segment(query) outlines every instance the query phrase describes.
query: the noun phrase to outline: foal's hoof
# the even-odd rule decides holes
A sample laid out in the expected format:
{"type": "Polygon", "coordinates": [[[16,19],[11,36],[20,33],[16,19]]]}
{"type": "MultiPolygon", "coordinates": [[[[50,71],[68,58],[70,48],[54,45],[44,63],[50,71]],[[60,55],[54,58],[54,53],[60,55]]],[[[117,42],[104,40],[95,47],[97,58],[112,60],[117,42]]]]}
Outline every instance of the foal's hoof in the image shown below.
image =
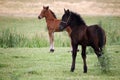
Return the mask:
{"type": "Polygon", "coordinates": [[[84,71],[84,73],[87,73],[87,71],[84,71]]]}
{"type": "Polygon", "coordinates": [[[54,49],[50,49],[50,52],[54,52],[54,49]]]}
{"type": "Polygon", "coordinates": [[[77,49],[77,52],[79,52],[79,49],[77,49]]]}
{"type": "Polygon", "coordinates": [[[71,68],[71,70],[69,71],[74,72],[74,69],[76,68],[71,68]]]}
{"type": "Polygon", "coordinates": [[[70,70],[70,72],[74,72],[74,70],[70,70]]]}
{"type": "Polygon", "coordinates": [[[87,73],[87,66],[84,66],[84,73],[87,73]]]}

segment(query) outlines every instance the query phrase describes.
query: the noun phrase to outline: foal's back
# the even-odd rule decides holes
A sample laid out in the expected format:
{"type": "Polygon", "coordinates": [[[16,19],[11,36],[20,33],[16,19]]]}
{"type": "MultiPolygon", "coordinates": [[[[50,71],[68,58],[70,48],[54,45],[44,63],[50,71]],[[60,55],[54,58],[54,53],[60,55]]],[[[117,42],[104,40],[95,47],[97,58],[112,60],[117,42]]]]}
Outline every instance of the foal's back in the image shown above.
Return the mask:
{"type": "Polygon", "coordinates": [[[106,38],[104,30],[98,25],[91,25],[87,27],[87,34],[89,42],[89,45],[94,46],[94,45],[98,45],[98,47],[103,47],[104,46],[106,42],[106,38]]]}

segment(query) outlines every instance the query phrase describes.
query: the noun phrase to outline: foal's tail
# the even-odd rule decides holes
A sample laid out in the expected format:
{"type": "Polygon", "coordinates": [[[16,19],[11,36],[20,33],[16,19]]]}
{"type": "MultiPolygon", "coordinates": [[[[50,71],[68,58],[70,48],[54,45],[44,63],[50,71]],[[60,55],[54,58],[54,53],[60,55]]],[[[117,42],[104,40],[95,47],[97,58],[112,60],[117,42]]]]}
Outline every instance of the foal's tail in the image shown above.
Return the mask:
{"type": "Polygon", "coordinates": [[[106,38],[105,31],[100,27],[99,26],[97,31],[98,33],[99,43],[99,47],[102,52],[102,49],[106,43],[106,38]]]}

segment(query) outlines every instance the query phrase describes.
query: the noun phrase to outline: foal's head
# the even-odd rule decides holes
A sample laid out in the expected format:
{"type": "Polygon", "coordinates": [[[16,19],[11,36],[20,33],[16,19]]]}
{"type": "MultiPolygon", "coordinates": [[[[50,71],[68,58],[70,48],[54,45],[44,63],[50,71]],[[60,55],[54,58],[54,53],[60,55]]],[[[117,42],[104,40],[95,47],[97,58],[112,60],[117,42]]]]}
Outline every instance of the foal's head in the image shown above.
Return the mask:
{"type": "Polygon", "coordinates": [[[49,6],[45,6],[47,7],[43,6],[43,8],[41,12],[38,17],[38,19],[43,19],[41,18],[53,16],[55,18],[56,18],[56,14],[55,16],[54,12],[52,12],[49,8],[49,6]]]}
{"type": "Polygon", "coordinates": [[[64,8],[64,13],[62,17],[62,19],[60,23],[59,28],[60,30],[64,30],[66,27],[70,26],[72,30],[73,27],[80,27],[82,25],[86,25],[86,24],[80,15],[74,12],[70,11],[68,10],[70,9],[66,10],[64,8]]]}
{"type": "Polygon", "coordinates": [[[49,6],[45,6],[47,7],[43,6],[43,8],[41,12],[38,17],[38,19],[41,19],[47,16],[48,14],[48,12],[49,6]]]}
{"type": "Polygon", "coordinates": [[[64,13],[62,17],[62,19],[60,23],[59,28],[60,30],[64,30],[67,26],[69,26],[71,19],[71,17],[72,13],[68,10],[70,9],[66,10],[64,8],[64,13]]]}

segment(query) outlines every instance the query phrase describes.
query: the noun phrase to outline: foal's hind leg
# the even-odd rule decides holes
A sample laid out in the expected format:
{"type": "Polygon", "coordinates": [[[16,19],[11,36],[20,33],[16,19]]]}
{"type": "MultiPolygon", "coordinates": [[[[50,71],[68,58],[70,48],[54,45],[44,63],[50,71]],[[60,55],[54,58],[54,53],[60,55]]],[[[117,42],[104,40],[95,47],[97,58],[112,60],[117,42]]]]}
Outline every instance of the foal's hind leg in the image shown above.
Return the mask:
{"type": "Polygon", "coordinates": [[[92,46],[94,50],[94,51],[96,54],[98,58],[102,55],[101,52],[102,52],[100,48],[96,46],[92,46]]]}
{"type": "Polygon", "coordinates": [[[54,52],[54,33],[50,31],[49,32],[50,45],[50,52],[54,52]]]}
{"type": "Polygon", "coordinates": [[[82,53],[81,53],[84,65],[83,68],[84,69],[84,73],[87,73],[87,69],[86,58],[86,46],[82,46],[82,53]]]}
{"type": "Polygon", "coordinates": [[[105,56],[101,56],[103,55],[102,52],[102,48],[95,48],[94,50],[98,58],[98,60],[100,64],[101,68],[105,68],[106,65],[105,60],[105,56]]]}

